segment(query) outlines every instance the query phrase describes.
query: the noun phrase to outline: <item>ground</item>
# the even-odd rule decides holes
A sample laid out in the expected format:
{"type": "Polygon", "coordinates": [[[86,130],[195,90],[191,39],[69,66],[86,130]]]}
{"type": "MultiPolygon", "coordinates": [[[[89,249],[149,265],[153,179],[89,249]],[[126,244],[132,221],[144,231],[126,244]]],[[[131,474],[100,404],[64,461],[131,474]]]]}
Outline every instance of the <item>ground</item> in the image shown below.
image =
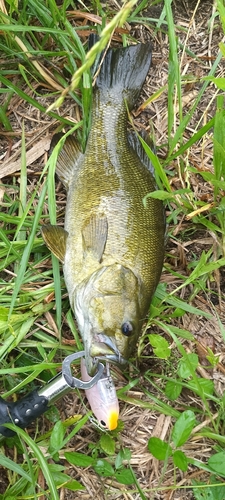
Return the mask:
{"type": "MultiPolygon", "coordinates": [[[[177,362],[178,352],[174,343],[172,355],[169,361],[155,358],[150,343],[144,341],[141,362],[132,364],[129,373],[122,374],[116,367],[112,372],[117,389],[127,386],[130,379],[137,381],[126,392],[120,391],[120,416],[125,428],[119,433],[118,442],[132,451],[131,465],[138,479],[139,486],[146,492],[146,498],[160,500],[194,499],[191,484],[192,479],[207,481],[206,473],[202,470],[190,467],[187,473],[177,470],[174,477],[174,467],[169,459],[167,467],[151,455],[147,447],[148,439],[153,436],[169,440],[174,419],[169,412],[164,414],[155,409],[154,398],[161,399],[167,406],[168,400],[161,389],[163,381],[160,375],[170,377],[177,362]],[[144,377],[145,372],[159,374],[159,377],[144,377]]],[[[171,317],[171,324],[194,334],[195,342],[184,338],[183,345],[187,352],[197,352],[200,360],[199,375],[206,379],[213,379],[218,394],[222,395],[224,391],[225,356],[218,316],[223,326],[225,317],[224,296],[225,292],[224,271],[220,270],[207,282],[206,287],[188,285],[178,291],[177,296],[187,301],[190,305],[210,314],[210,318],[187,313],[181,317],[171,317]],[[220,358],[215,369],[208,367],[206,356],[208,347],[220,358]]],[[[209,1],[196,2],[174,0],[173,5],[175,24],[175,33],[180,45],[181,73],[186,82],[183,98],[183,108],[188,114],[202,86],[202,77],[207,75],[218,54],[218,44],[222,38],[221,26],[214,16],[215,8],[214,3],[209,1]]],[[[13,135],[1,129],[0,169],[3,184],[0,188],[0,198],[13,182],[16,187],[20,174],[22,122],[25,126],[28,176],[29,181],[27,189],[30,195],[47,160],[51,137],[58,127],[57,120],[27,104],[20,96],[13,95],[8,111],[13,130],[13,135]]],[[[167,94],[169,47],[166,25],[159,31],[155,29],[156,21],[160,16],[163,1],[152,7],[150,1],[142,16],[153,18],[152,26],[137,23],[127,26],[135,38],[140,41],[151,40],[153,49],[152,65],[140,98],[132,117],[136,127],[154,134],[158,157],[163,160],[167,154],[167,94]],[[141,104],[160,89],[160,94],[142,110],[141,104]]],[[[187,216],[169,217],[178,206],[172,200],[167,210],[169,221],[165,263],[160,283],[166,283],[172,293],[183,281],[183,277],[190,275],[193,256],[199,260],[203,252],[213,248],[216,256],[218,249],[218,244],[213,233],[201,226],[194,225],[192,218],[187,216]]],[[[171,185],[174,190],[180,189],[189,183],[197,199],[212,203],[213,195],[210,185],[197,174],[187,171],[187,163],[196,168],[199,173],[203,169],[210,172],[213,167],[213,152],[212,130],[196,143],[190,148],[182,166],[179,159],[175,158],[168,167],[171,185]]],[[[87,490],[74,493],[64,489],[60,492],[60,500],[69,500],[73,498],[104,500],[127,499],[139,500],[143,498],[135,487],[121,485],[110,478],[101,478],[90,468],[83,469],[68,464],[68,473],[85,486],[87,490]]],[[[214,85],[210,85],[200,101],[185,132],[185,140],[189,140],[198,128],[200,121],[202,126],[214,116],[216,106],[214,85]]],[[[98,443],[100,433],[91,422],[87,423],[70,442],[67,451],[78,451],[87,454],[91,443],[98,443]]],[[[212,442],[194,433],[182,449],[188,456],[199,460],[209,457],[212,452],[212,442]]],[[[63,419],[75,414],[86,414],[81,395],[69,394],[56,404],[63,419]]],[[[193,401],[201,409],[202,402],[187,388],[179,398],[179,403],[171,402],[171,406],[181,410],[192,406],[193,401]]],[[[68,98],[59,112],[75,122],[80,119],[78,106],[74,106],[72,99],[68,98]]],[[[57,183],[56,197],[58,217],[63,217],[66,199],[62,185],[57,183]]],[[[54,101],[44,94],[45,90],[37,83],[38,101],[45,106],[54,101]]],[[[39,419],[39,430],[42,434],[47,431],[49,423],[47,416],[39,419]]],[[[4,493],[8,478],[2,468],[0,484],[0,491],[4,493]]],[[[147,333],[160,333],[169,336],[153,323],[147,333]]],[[[68,326],[65,330],[65,342],[72,342],[68,326]]],[[[48,327],[53,332],[55,326],[50,312],[48,327]]],[[[210,402],[212,415],[216,418],[217,407],[210,402]]],[[[74,18],[74,23],[90,21],[81,17],[81,21],[74,18]]],[[[218,75],[223,73],[222,63],[217,70],[218,75]]],[[[45,264],[47,269],[52,264],[49,258],[45,264]]],[[[23,91],[32,94],[33,90],[26,87],[23,91]]],[[[48,214],[48,201],[46,196],[45,210],[48,214]]],[[[179,124],[179,118],[177,114],[176,128],[179,124]]],[[[4,101],[3,93],[0,99],[4,101]]],[[[168,314],[165,309],[162,314],[168,314]]]]}

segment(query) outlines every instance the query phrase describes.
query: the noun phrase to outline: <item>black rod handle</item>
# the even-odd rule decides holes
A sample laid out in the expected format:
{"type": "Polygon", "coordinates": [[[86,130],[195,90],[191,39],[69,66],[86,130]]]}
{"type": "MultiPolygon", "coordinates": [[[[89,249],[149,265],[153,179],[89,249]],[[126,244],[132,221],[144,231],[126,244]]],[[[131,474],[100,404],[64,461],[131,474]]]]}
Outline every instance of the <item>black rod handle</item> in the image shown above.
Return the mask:
{"type": "Polygon", "coordinates": [[[31,392],[23,398],[16,402],[9,402],[5,401],[1,396],[0,399],[0,433],[5,437],[9,437],[15,434],[12,430],[4,426],[4,424],[13,423],[19,427],[24,428],[28,426],[31,422],[37,418],[42,414],[48,409],[48,399],[42,395],[40,396],[37,390],[31,392]]]}

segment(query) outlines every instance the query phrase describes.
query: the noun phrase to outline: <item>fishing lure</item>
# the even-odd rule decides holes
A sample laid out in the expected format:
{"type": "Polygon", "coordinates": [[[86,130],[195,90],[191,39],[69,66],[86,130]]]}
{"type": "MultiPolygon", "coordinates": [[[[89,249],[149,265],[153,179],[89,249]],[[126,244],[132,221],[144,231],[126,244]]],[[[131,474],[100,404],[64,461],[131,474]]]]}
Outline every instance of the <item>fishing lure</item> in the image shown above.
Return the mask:
{"type": "MultiPolygon", "coordinates": [[[[100,426],[103,429],[113,430],[117,427],[119,415],[119,405],[117,396],[115,388],[110,372],[108,363],[106,363],[105,369],[98,380],[95,385],[88,389],[85,389],[85,393],[94,414],[97,419],[100,426]]],[[[88,374],[86,367],[84,357],[81,360],[81,374],[83,382],[88,382],[91,378],[88,374]]]]}

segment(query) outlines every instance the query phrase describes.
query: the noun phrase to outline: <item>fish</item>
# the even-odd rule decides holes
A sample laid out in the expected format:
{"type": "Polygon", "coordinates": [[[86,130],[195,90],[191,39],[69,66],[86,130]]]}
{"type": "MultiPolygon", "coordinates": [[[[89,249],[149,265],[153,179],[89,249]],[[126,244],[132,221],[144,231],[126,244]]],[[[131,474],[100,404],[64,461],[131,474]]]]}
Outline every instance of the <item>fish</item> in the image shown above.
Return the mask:
{"type": "Polygon", "coordinates": [[[151,64],[151,45],[141,43],[123,48],[109,49],[101,62],[93,93],[90,130],[84,154],[75,136],[68,136],[58,156],[56,167],[56,173],[67,190],[67,196],[64,227],[53,225],[42,226],[42,236],[48,248],[59,258],[63,265],[64,276],[70,302],[84,346],[87,372],[91,376],[96,370],[96,360],[101,359],[120,365],[122,369],[134,352],[154,293],[160,278],[164,259],[165,225],[165,215],[162,201],[148,196],[144,205],[143,198],[157,189],[153,167],[142,146],[136,133],[127,133],[128,111],[132,110],[137,100],[151,64]]]}
{"type": "MultiPolygon", "coordinates": [[[[102,375],[95,385],[92,388],[84,390],[91,408],[95,416],[98,421],[99,427],[104,430],[113,430],[117,428],[119,415],[119,405],[117,396],[114,384],[107,365],[102,375]]],[[[85,359],[83,357],[81,360],[81,373],[83,382],[89,381],[91,377],[88,374],[85,363],[85,359]]]]}

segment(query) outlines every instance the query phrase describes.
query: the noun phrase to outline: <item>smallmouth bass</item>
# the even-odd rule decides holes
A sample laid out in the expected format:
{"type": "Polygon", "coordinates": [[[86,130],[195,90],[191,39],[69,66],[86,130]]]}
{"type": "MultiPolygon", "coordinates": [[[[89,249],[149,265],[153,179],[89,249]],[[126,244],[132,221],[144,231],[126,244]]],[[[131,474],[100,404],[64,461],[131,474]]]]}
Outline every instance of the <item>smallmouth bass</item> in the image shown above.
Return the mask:
{"type": "Polygon", "coordinates": [[[94,370],[94,359],[99,358],[122,364],[130,357],[134,350],[150,305],[153,294],[160,278],[164,256],[165,219],[162,201],[148,197],[145,208],[143,201],[144,196],[156,189],[152,166],[136,135],[127,133],[127,106],[131,111],[136,101],[149,69],[151,61],[151,51],[150,44],[139,44],[131,47],[108,50],[101,66],[94,91],[92,110],[92,123],[85,153],[81,153],[79,146],[75,138],[68,136],[57,160],[56,172],[67,189],[67,199],[64,229],[57,226],[43,226],[42,235],[48,247],[63,263],[64,276],[70,300],[84,344],[86,369],[91,376],[94,370]]]}

